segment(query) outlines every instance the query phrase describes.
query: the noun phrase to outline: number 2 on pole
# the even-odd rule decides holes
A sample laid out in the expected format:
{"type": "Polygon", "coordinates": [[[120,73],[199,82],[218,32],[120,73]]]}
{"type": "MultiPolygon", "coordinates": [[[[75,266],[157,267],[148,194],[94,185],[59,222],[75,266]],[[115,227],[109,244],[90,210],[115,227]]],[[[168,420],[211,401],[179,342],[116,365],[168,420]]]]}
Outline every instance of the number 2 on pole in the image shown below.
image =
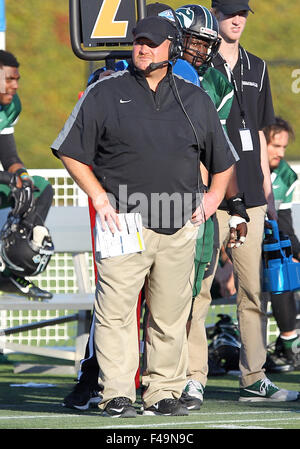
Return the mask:
{"type": "Polygon", "coordinates": [[[126,37],[127,29],[128,25],[128,21],[114,21],[121,2],[123,0],[103,0],[103,2],[96,21],[90,38],[121,38],[126,37]]]}

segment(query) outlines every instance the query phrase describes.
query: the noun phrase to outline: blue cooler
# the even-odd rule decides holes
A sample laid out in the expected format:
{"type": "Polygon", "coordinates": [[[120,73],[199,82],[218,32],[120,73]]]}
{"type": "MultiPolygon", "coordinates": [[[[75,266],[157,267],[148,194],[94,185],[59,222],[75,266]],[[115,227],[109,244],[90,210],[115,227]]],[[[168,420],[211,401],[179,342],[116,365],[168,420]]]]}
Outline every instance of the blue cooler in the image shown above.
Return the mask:
{"type": "Polygon", "coordinates": [[[286,291],[294,291],[300,289],[300,263],[293,262],[292,257],[292,252],[291,243],[288,237],[283,235],[279,232],[277,222],[273,220],[267,220],[265,228],[265,237],[263,243],[263,291],[266,291],[279,294],[286,291]]]}

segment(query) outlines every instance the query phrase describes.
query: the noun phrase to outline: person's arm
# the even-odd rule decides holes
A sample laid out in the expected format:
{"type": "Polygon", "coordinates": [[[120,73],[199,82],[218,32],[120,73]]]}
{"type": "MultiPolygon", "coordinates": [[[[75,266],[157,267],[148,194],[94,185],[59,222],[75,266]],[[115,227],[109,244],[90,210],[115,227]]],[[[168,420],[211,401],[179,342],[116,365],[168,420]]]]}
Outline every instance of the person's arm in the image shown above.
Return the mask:
{"type": "Polygon", "coordinates": [[[22,162],[18,155],[15,141],[14,136],[15,135],[11,133],[9,134],[0,134],[0,158],[2,166],[5,171],[8,171],[10,166],[14,164],[22,164],[22,162]]]}
{"type": "Polygon", "coordinates": [[[210,187],[208,192],[204,195],[204,199],[203,199],[205,215],[207,220],[217,209],[224,197],[227,189],[228,184],[232,175],[234,169],[233,165],[224,171],[213,175],[210,187]]]}
{"type": "MultiPolygon", "coordinates": [[[[230,214],[232,217],[229,221],[230,234],[230,238],[228,242],[228,247],[233,248],[239,247],[245,242],[247,234],[247,221],[249,221],[249,218],[247,214],[243,200],[243,198],[239,192],[238,187],[236,172],[236,166],[234,165],[231,177],[230,177],[226,191],[225,196],[231,206],[230,214]]],[[[208,172],[204,165],[201,162],[200,167],[202,180],[205,186],[207,186],[209,182],[208,179],[208,172]]]]}
{"type": "Polygon", "coordinates": [[[227,201],[228,211],[231,216],[229,222],[230,234],[230,238],[227,245],[230,248],[236,248],[240,246],[245,242],[248,230],[247,224],[250,220],[248,215],[246,209],[244,201],[244,195],[239,192],[238,185],[236,170],[236,166],[234,166],[232,175],[229,181],[225,196],[227,201]]]}
{"type": "Polygon", "coordinates": [[[31,178],[28,173],[23,163],[18,154],[15,141],[14,134],[10,133],[11,134],[0,134],[0,160],[4,170],[10,173],[17,173],[18,176],[17,181],[17,187],[21,188],[23,180],[30,181],[33,185],[31,178]]]}
{"type": "Polygon", "coordinates": [[[71,176],[78,185],[90,198],[96,211],[98,213],[103,229],[107,225],[113,234],[116,231],[115,224],[119,230],[120,228],[119,220],[117,212],[110,203],[106,192],[91,170],[89,166],[72,158],[63,155],[59,155],[65,167],[71,176]]]}
{"type": "Polygon", "coordinates": [[[233,166],[231,166],[227,169],[219,173],[212,175],[210,187],[208,192],[203,194],[203,199],[202,204],[203,208],[199,205],[192,216],[191,221],[194,225],[198,226],[205,221],[216,212],[217,209],[223,199],[224,198],[228,183],[233,171],[233,166]]]}
{"type": "Polygon", "coordinates": [[[267,150],[267,145],[265,137],[263,131],[259,131],[260,144],[261,150],[261,166],[264,178],[263,184],[263,188],[268,207],[267,210],[267,214],[269,219],[277,221],[277,213],[275,207],[274,197],[272,187],[270,172],[268,157],[267,150]]]}
{"type": "Polygon", "coordinates": [[[233,270],[233,265],[225,249],[224,244],[220,251],[219,261],[214,280],[219,286],[221,297],[226,298],[230,297],[236,293],[235,282],[233,270]]]}

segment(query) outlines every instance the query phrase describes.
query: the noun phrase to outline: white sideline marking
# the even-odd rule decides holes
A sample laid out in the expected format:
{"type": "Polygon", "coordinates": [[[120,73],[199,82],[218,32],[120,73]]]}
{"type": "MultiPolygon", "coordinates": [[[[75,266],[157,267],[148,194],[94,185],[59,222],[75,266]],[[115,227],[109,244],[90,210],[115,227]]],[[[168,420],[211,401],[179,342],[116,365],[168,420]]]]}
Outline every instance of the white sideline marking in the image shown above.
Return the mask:
{"type": "MultiPolygon", "coordinates": [[[[184,421],[180,422],[170,422],[162,423],[144,424],[125,426],[104,426],[98,427],[104,429],[111,429],[132,428],[155,428],[171,426],[186,425],[202,425],[214,428],[213,427],[217,424],[216,421],[184,421]]],[[[236,420],[229,420],[219,421],[221,427],[225,424],[232,424],[236,423],[237,424],[244,423],[257,422],[257,421],[261,422],[261,417],[256,419],[236,420]]],[[[294,418],[272,418],[266,421],[273,421],[277,422],[282,421],[291,421],[300,420],[300,418],[294,418]]]]}
{"type": "MultiPolygon", "coordinates": [[[[218,422],[214,421],[180,421],[160,423],[152,423],[132,425],[120,425],[95,427],[90,425],[86,428],[116,429],[137,428],[159,428],[171,426],[186,425],[202,425],[206,427],[213,428],[219,427],[228,428],[234,426],[237,428],[258,428],[258,426],[253,427],[247,426],[237,426],[238,424],[247,423],[254,423],[258,421],[261,422],[261,418],[257,418],[253,419],[241,419],[223,420],[218,422]]],[[[11,419],[47,419],[52,418],[57,419],[62,417],[67,418],[71,418],[78,417],[82,419],[85,416],[81,414],[73,415],[69,414],[63,415],[56,414],[58,415],[47,415],[43,416],[37,415],[4,417],[0,417],[0,420],[11,419]]],[[[300,420],[300,417],[296,418],[291,416],[292,417],[274,418],[267,419],[268,422],[286,422],[300,420]]],[[[279,411],[277,412],[250,412],[253,413],[260,414],[275,413],[279,414],[286,413],[294,413],[291,411],[279,411]]],[[[218,413],[220,414],[227,415],[227,413],[218,413]]],[[[80,428],[85,428],[84,426],[80,425],[80,428]]],[[[97,415],[94,416],[98,419],[97,415]]],[[[261,428],[265,428],[260,426],[259,426],[261,428]]]]}
{"type": "Polygon", "coordinates": [[[27,415],[15,416],[0,416],[0,420],[11,419],[40,419],[59,418],[60,416],[65,418],[68,417],[81,417],[85,416],[81,414],[75,415],[68,414],[62,415],[59,414],[55,415],[43,415],[45,416],[37,415],[31,415],[25,416],[27,415]]]}
{"type": "MultiPolygon", "coordinates": [[[[83,414],[73,414],[63,414],[41,415],[37,415],[3,416],[0,415],[0,419],[29,419],[46,418],[71,417],[69,418],[78,417],[87,417],[83,414]]],[[[213,413],[214,417],[216,415],[249,415],[253,414],[260,415],[273,414],[299,413],[300,411],[296,410],[289,410],[273,411],[252,411],[238,412],[240,411],[234,412],[217,412],[213,413]]],[[[212,413],[193,412],[191,416],[199,415],[203,417],[212,415],[212,413]]],[[[98,414],[93,415],[98,419],[102,415],[98,414]]],[[[89,419],[93,416],[89,415],[89,419]]]]}
{"type": "Polygon", "coordinates": [[[238,412],[240,411],[232,412],[215,412],[211,413],[192,412],[192,415],[189,416],[199,415],[203,416],[218,415],[244,415],[257,414],[259,415],[264,414],[262,415],[269,414],[275,414],[294,413],[300,413],[300,408],[298,412],[298,410],[285,410],[271,411],[273,410],[265,411],[244,411],[238,412]]]}
{"type": "Polygon", "coordinates": [[[219,425],[217,425],[213,426],[212,424],[211,428],[215,428],[232,429],[269,429],[267,430],[276,429],[281,429],[283,428],[276,427],[270,428],[272,427],[253,426],[246,426],[228,425],[223,425],[225,426],[219,425]]]}

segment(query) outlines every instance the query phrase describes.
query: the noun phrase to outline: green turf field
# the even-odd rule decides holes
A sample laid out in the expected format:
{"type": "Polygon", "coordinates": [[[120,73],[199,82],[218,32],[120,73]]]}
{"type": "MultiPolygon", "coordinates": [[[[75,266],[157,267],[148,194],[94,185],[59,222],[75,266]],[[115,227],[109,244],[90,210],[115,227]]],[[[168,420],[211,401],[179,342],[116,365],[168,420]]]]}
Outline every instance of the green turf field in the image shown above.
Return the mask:
{"type": "MultiPolygon", "coordinates": [[[[269,403],[265,402],[248,404],[238,402],[238,379],[236,375],[228,375],[220,377],[209,377],[208,383],[205,393],[205,401],[200,411],[193,411],[186,417],[143,417],[140,413],[136,419],[116,419],[102,417],[97,408],[82,412],[61,407],[62,400],[74,386],[74,379],[70,376],[53,376],[37,374],[14,374],[14,364],[18,362],[37,363],[37,357],[14,354],[8,356],[6,361],[0,362],[0,429],[102,429],[107,431],[105,438],[113,437],[112,429],[120,432],[124,429],[145,430],[157,433],[167,430],[188,429],[300,429],[300,402],[286,403],[269,403]],[[19,386],[29,383],[36,384],[31,387],[19,386]],[[45,388],[39,388],[40,384],[50,384],[45,388]]],[[[300,388],[300,372],[292,372],[291,373],[272,375],[271,380],[281,387],[296,390],[300,388]]],[[[38,362],[50,363],[48,358],[39,358],[38,362]]],[[[136,405],[139,411],[141,403],[139,394],[136,405]]]]}

